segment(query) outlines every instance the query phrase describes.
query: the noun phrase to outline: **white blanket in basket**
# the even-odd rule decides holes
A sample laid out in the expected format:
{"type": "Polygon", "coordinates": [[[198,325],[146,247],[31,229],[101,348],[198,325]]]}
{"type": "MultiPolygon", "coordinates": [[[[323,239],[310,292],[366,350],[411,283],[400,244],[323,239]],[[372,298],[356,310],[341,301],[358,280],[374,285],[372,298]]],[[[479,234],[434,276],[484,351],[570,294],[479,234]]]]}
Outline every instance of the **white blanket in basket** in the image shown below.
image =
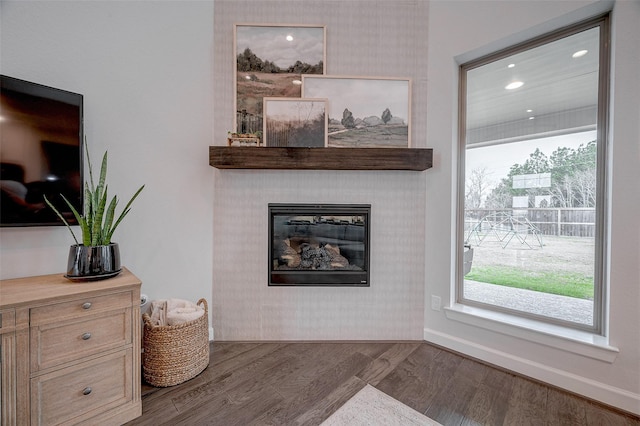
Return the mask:
{"type": "Polygon", "coordinates": [[[151,312],[150,317],[152,326],[174,326],[198,319],[205,313],[204,308],[192,302],[179,299],[169,299],[165,300],[155,300],[151,302],[150,308],[151,312]]]}

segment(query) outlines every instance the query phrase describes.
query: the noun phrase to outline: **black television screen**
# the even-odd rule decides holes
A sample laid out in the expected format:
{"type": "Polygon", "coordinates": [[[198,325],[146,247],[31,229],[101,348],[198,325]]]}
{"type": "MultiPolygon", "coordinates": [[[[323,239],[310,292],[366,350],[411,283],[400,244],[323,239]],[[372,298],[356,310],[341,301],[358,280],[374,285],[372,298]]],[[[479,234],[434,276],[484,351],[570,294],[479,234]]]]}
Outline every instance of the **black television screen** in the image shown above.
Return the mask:
{"type": "Polygon", "coordinates": [[[74,206],[82,214],[83,195],[83,95],[2,75],[0,79],[1,84],[0,115],[0,187],[1,191],[0,210],[0,227],[64,225],[62,221],[44,202],[44,196],[54,204],[70,224],[77,224],[72,212],[59,194],[64,195],[74,206]]]}

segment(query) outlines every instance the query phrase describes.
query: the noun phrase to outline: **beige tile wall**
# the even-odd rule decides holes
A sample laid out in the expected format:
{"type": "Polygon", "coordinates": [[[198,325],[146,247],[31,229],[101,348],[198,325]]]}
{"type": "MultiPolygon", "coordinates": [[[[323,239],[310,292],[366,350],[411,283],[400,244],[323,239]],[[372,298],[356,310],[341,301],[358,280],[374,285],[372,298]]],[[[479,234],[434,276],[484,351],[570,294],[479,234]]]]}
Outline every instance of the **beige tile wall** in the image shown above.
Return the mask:
{"type": "MultiPolygon", "coordinates": [[[[384,171],[380,172],[324,171],[216,170],[214,174],[213,266],[212,315],[216,340],[347,340],[422,339],[423,330],[426,178],[429,172],[384,171]],[[268,287],[267,204],[276,203],[368,203],[372,204],[371,265],[371,286],[367,288],[305,287],[268,287]]],[[[327,25],[327,74],[403,77],[412,77],[412,145],[424,148],[426,84],[426,3],[417,1],[217,1],[214,6],[214,144],[225,145],[227,131],[233,126],[233,23],[293,23],[327,25]]]]}

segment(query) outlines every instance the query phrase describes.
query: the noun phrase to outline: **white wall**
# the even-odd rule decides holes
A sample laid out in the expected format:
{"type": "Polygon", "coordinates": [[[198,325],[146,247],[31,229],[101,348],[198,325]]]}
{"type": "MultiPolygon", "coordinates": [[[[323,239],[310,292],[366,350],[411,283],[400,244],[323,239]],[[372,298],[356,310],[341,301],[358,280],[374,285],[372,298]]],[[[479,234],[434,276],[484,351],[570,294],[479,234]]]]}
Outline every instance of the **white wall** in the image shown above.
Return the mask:
{"type": "Polygon", "coordinates": [[[640,207],[639,175],[640,105],[640,84],[637,77],[640,66],[640,1],[620,1],[615,3],[612,24],[613,44],[611,120],[611,140],[612,184],[610,196],[611,219],[610,242],[610,308],[608,344],[619,349],[619,353],[590,344],[579,344],[567,339],[553,339],[540,333],[529,333],[515,327],[503,327],[489,321],[460,322],[464,316],[451,311],[432,311],[429,302],[432,294],[454,302],[452,268],[447,267],[455,250],[455,200],[457,140],[457,68],[460,63],[561,26],[590,17],[607,7],[607,3],[586,1],[558,2],[534,1],[507,2],[477,1],[436,1],[429,4],[429,40],[439,40],[429,43],[427,145],[434,148],[440,163],[430,172],[427,181],[426,226],[426,269],[432,273],[427,274],[425,296],[425,339],[551,383],[636,413],[640,413],[640,247],[640,225],[638,220],[640,207]],[[432,200],[448,199],[451,203],[435,205],[432,200]]]}
{"type": "MultiPolygon", "coordinates": [[[[424,275],[424,224],[425,178],[430,172],[383,171],[330,171],[216,170],[214,196],[213,319],[216,339],[237,340],[400,339],[421,339],[423,323],[424,275]],[[267,204],[274,203],[368,203],[372,205],[371,265],[370,288],[268,287],[267,243],[268,239],[267,204]]],[[[292,23],[326,25],[327,43],[326,73],[334,75],[408,77],[413,79],[412,146],[425,147],[426,85],[426,3],[413,1],[247,1],[215,0],[215,75],[214,132],[216,145],[225,145],[227,131],[233,126],[233,74],[235,58],[233,51],[233,23],[292,23]]]]}
{"type": "MultiPolygon", "coordinates": [[[[122,206],[143,182],[147,186],[114,236],[121,247],[122,262],[143,281],[142,290],[151,298],[178,297],[196,300],[202,296],[211,301],[212,206],[213,170],[208,164],[208,148],[212,139],[212,73],[213,3],[193,2],[34,1],[24,2],[1,1],[1,73],[84,94],[85,131],[94,163],[98,163],[103,152],[108,149],[110,166],[108,180],[110,193],[120,195],[122,206]]],[[[61,272],[65,270],[69,245],[74,241],[64,227],[27,228],[4,228],[0,230],[0,277],[8,278],[61,272]]]]}

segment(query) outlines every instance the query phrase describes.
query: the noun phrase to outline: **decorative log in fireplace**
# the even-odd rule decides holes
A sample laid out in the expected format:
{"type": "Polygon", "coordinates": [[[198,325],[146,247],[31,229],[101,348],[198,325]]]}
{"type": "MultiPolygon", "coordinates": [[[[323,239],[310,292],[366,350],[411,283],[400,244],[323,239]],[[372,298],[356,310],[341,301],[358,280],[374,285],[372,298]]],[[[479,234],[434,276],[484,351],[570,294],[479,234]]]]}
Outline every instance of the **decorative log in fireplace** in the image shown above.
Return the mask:
{"type": "Polygon", "coordinates": [[[370,205],[356,204],[269,204],[269,286],[369,286],[370,205]]]}

